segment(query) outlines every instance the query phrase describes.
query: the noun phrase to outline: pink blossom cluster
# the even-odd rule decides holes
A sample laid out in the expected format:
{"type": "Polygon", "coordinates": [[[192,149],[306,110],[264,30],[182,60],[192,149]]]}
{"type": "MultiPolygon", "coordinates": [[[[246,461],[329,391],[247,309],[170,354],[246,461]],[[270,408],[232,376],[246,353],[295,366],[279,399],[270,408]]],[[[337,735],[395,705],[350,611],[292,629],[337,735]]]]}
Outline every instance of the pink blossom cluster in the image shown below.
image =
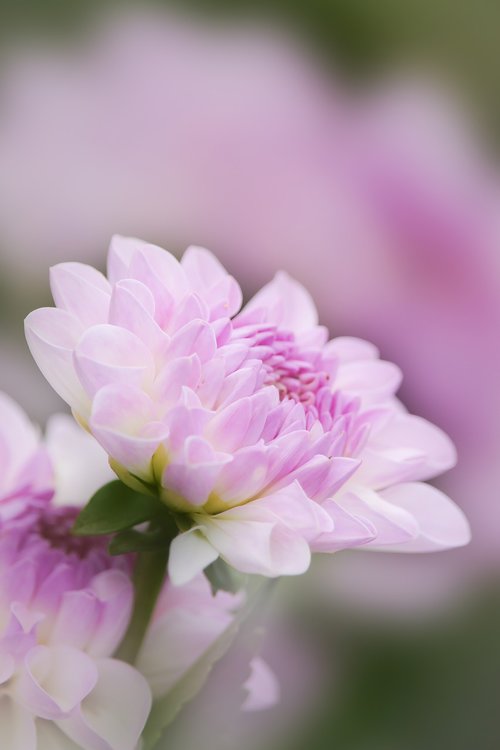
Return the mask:
{"type": "MultiPolygon", "coordinates": [[[[106,464],[104,451],[67,416],[54,418],[45,444],[18,406],[1,393],[0,439],[2,474],[0,537],[0,747],[12,750],[136,750],[154,698],[162,697],[230,624],[241,601],[235,596],[222,593],[213,598],[207,581],[198,579],[173,593],[167,581],[136,664],[132,666],[113,656],[129,624],[133,601],[132,575],[135,561],[132,556],[113,557],[107,552],[108,537],[76,537],[71,530],[80,508],[61,495],[71,486],[69,471],[75,484],[86,474],[86,488],[102,480],[106,464]]],[[[248,709],[259,700],[266,706],[277,698],[265,685],[271,684],[264,664],[264,678],[248,684],[248,709]]]]}
{"type": "Polygon", "coordinates": [[[406,551],[430,551],[466,544],[469,538],[468,524],[460,510],[443,494],[424,482],[454,465],[456,452],[445,433],[421,418],[409,414],[395,396],[401,377],[397,366],[379,360],[377,350],[367,342],[346,338],[329,339],[326,329],[318,324],[316,308],[305,288],[281,273],[242,309],[240,287],[208,250],[190,247],[180,262],[161,248],[133,239],[115,237],[110,247],[107,278],[92,267],[76,263],[59,264],[51,270],[51,286],[56,307],[37,310],[28,316],[25,327],[29,346],[44,375],[110,457],[110,464],[126,484],[155,491],[175,515],[180,531],[170,547],[169,574],[176,584],[186,583],[219,556],[241,572],[271,576],[302,574],[309,566],[311,553],[359,546],[406,551]]]}

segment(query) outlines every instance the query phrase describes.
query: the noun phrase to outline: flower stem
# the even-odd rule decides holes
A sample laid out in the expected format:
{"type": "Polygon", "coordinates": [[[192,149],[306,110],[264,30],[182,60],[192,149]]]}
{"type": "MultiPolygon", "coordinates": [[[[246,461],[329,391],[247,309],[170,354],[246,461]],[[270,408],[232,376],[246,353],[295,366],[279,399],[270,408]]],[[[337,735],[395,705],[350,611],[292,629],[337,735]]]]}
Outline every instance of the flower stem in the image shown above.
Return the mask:
{"type": "Polygon", "coordinates": [[[135,593],[132,617],[124,637],[116,653],[116,658],[123,660],[131,664],[135,662],[153,614],[154,609],[164,581],[169,549],[167,544],[164,549],[138,553],[134,574],[134,587],[135,593]]]}

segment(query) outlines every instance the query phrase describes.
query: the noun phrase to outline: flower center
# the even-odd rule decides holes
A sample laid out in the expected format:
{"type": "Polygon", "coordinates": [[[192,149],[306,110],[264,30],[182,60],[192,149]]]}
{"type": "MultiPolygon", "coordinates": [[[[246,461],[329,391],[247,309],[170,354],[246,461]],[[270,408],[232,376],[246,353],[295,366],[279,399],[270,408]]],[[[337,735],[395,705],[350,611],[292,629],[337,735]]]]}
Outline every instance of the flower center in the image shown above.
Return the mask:
{"type": "Polygon", "coordinates": [[[261,324],[238,331],[240,335],[251,340],[252,355],[262,361],[266,372],[264,383],[277,387],[281,401],[290,400],[302,405],[306,414],[307,428],[311,427],[314,422],[319,421],[325,430],[331,430],[334,421],[344,410],[346,405],[338,393],[334,393],[332,386],[336,373],[337,363],[335,358],[327,356],[320,347],[300,345],[292,332],[278,329],[274,325],[261,324]]]}
{"type": "Polygon", "coordinates": [[[80,509],[75,507],[66,507],[64,508],[52,508],[40,513],[32,529],[32,533],[48,542],[51,548],[60,550],[66,554],[74,554],[83,559],[95,550],[106,550],[108,539],[104,537],[90,536],[80,537],[73,534],[71,530],[80,509]]]}

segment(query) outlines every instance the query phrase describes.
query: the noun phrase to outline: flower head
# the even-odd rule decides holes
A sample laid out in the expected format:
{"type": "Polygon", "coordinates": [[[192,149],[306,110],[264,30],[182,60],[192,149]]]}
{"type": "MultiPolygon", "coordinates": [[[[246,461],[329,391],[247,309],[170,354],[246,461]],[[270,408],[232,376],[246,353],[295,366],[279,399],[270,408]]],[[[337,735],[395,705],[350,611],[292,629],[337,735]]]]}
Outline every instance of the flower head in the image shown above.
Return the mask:
{"type": "Polygon", "coordinates": [[[442,432],[420,418],[407,414],[394,395],[401,381],[398,368],[380,360],[374,347],[364,341],[342,338],[329,341],[326,329],[319,326],[313,301],[301,285],[281,273],[240,312],[242,295],[238,284],[206,249],[190,247],[180,262],[160,248],[135,240],[115,237],[110,248],[107,278],[93,268],[72,262],[52,268],[51,285],[56,307],[34,311],[26,321],[28,344],[44,375],[109,454],[113,468],[124,481],[136,486],[153,486],[177,517],[184,531],[172,542],[169,569],[174,583],[187,581],[220,555],[240,571],[274,576],[304,572],[309,566],[311,550],[330,551],[361,545],[424,551],[463,544],[468,540],[468,525],[459,510],[440,492],[420,482],[454,465],[454,446],[442,432]]]}
{"type": "Polygon", "coordinates": [[[134,750],[148,714],[151,702],[150,691],[144,678],[132,667],[111,657],[122,637],[129,620],[133,597],[129,561],[125,558],[113,558],[106,552],[106,538],[77,538],[69,532],[79,509],[67,506],[63,508],[46,507],[2,524],[0,535],[0,745],[11,750],[47,750],[58,747],[92,750],[134,750]]]}

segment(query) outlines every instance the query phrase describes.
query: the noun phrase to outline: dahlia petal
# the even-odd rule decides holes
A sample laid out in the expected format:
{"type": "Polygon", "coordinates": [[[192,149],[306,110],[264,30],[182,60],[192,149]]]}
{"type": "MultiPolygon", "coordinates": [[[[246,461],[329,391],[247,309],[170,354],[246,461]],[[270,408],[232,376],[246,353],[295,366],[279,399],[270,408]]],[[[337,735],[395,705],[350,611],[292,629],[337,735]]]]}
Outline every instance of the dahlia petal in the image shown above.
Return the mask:
{"type": "Polygon", "coordinates": [[[117,648],[128,626],[133,604],[133,586],[128,576],[123,571],[111,569],[103,571],[93,578],[90,588],[100,604],[100,612],[99,627],[94,632],[86,650],[92,657],[106,657],[111,655],[117,648]]]}
{"type": "Polygon", "coordinates": [[[216,351],[217,345],[214,332],[211,325],[202,320],[192,320],[175,333],[168,348],[168,355],[170,358],[188,356],[196,352],[202,364],[212,358],[216,351]]]}
{"type": "Polygon", "coordinates": [[[242,301],[242,292],[236,280],[230,276],[222,265],[212,253],[207,249],[195,246],[189,246],[185,252],[180,263],[185,270],[193,289],[202,296],[216,315],[231,317],[239,311],[242,301]]]}
{"type": "Polygon", "coordinates": [[[138,671],[126,663],[112,659],[104,659],[96,662],[98,673],[98,680],[95,688],[82,703],[79,714],[73,714],[70,718],[57,722],[61,729],[73,740],[89,750],[135,750],[151,707],[151,693],[146,681],[138,671]]]}
{"type": "Polygon", "coordinates": [[[398,389],[401,383],[402,375],[400,369],[392,363],[379,360],[371,360],[369,361],[354,361],[342,364],[339,368],[335,382],[335,388],[346,394],[361,397],[365,406],[383,401],[394,394],[398,389]]]}
{"type": "Polygon", "coordinates": [[[310,565],[310,551],[308,543],[301,534],[281,523],[274,517],[267,520],[254,520],[248,517],[229,516],[246,505],[211,517],[195,517],[206,537],[213,547],[227,563],[244,573],[276,577],[284,575],[298,575],[304,573],[310,565]]]}
{"type": "Polygon", "coordinates": [[[154,405],[150,398],[138,388],[124,385],[110,385],[101,389],[95,396],[89,424],[93,434],[105,450],[116,462],[130,471],[145,477],[149,476],[151,469],[151,460],[160,443],[167,438],[169,431],[166,425],[152,420],[154,405]]]}
{"type": "Polygon", "coordinates": [[[404,413],[397,413],[376,437],[376,445],[390,446],[395,445],[418,452],[422,457],[419,468],[409,477],[413,480],[429,479],[453,467],[456,462],[456,450],[451,440],[441,429],[420,417],[404,413]]]}
{"type": "Polygon", "coordinates": [[[0,653],[0,686],[6,683],[11,678],[14,673],[16,668],[16,664],[15,660],[11,654],[7,653],[0,653]]]}
{"type": "Polygon", "coordinates": [[[67,505],[83,506],[100,487],[112,480],[115,476],[109,466],[107,454],[95,439],[78,425],[69,415],[63,414],[52,415],[47,424],[45,442],[47,447],[47,451],[54,468],[56,490],[52,503],[58,506],[67,505]]]}
{"type": "Polygon", "coordinates": [[[193,528],[174,538],[171,544],[169,553],[168,570],[169,577],[173,585],[182,586],[190,581],[219,557],[219,553],[197,528],[193,528]]]}
{"type": "Polygon", "coordinates": [[[89,643],[99,621],[101,609],[96,598],[91,592],[84,590],[74,590],[63,593],[62,599],[50,637],[50,645],[63,645],[85,650],[89,643]]]}
{"type": "Polygon", "coordinates": [[[12,700],[7,694],[0,695],[0,746],[6,750],[38,750],[34,718],[31,714],[12,700]]]}
{"type": "Polygon", "coordinates": [[[267,663],[260,657],[254,657],[250,663],[250,675],[244,685],[247,695],[242,705],[242,710],[248,712],[259,711],[267,709],[272,707],[279,703],[280,697],[280,686],[276,676],[267,663]]]}
{"type": "Polygon", "coordinates": [[[212,442],[220,450],[230,453],[241,447],[252,418],[252,403],[250,398],[246,397],[232,403],[228,406],[217,412],[208,425],[206,431],[207,435],[212,442]]]}
{"type": "Polygon", "coordinates": [[[182,266],[174,255],[162,248],[152,244],[144,244],[138,251],[132,261],[131,268],[132,271],[136,268],[135,263],[139,259],[144,262],[143,269],[146,264],[151,273],[162,283],[175,300],[180,300],[186,296],[190,290],[189,282],[185,272],[182,266]]]}
{"type": "Polygon", "coordinates": [[[231,509],[215,516],[207,517],[196,516],[197,521],[208,540],[227,562],[243,572],[274,576],[285,575],[293,575],[306,570],[310,562],[310,554],[306,537],[314,537],[323,529],[330,530],[333,526],[331,519],[320,506],[307,498],[297,483],[278,493],[231,509]]]}
{"type": "Polygon", "coordinates": [[[135,253],[143,247],[147,243],[136,238],[126,237],[119,235],[114,235],[111,240],[108,254],[107,269],[107,273],[109,281],[114,284],[123,279],[130,277],[130,266],[135,253]]]}
{"type": "Polygon", "coordinates": [[[470,540],[470,528],[467,520],[461,509],[457,506],[443,493],[432,486],[422,483],[416,482],[401,484],[387,489],[380,493],[383,498],[398,507],[412,514],[417,521],[419,529],[419,534],[415,539],[394,548],[393,551],[410,552],[428,552],[436,550],[442,550],[466,545],[470,540]]]}
{"type": "Polygon", "coordinates": [[[124,328],[107,324],[103,324],[88,329],[83,335],[75,350],[74,357],[75,367],[81,382],[88,393],[93,396],[102,388],[108,385],[115,384],[143,387],[150,385],[153,379],[155,368],[153,359],[150,351],[138,337],[124,328]]]}
{"type": "Polygon", "coordinates": [[[226,406],[242,398],[252,395],[255,391],[259,374],[259,365],[249,367],[244,367],[233,372],[225,378],[219,394],[218,403],[219,408],[226,406]]]}
{"type": "Polygon", "coordinates": [[[214,409],[216,404],[220,398],[220,392],[224,381],[225,369],[225,364],[222,358],[218,357],[204,364],[203,369],[203,377],[198,384],[196,391],[202,404],[208,409],[214,409]]]}
{"type": "Polygon", "coordinates": [[[314,539],[318,533],[333,530],[333,523],[331,517],[320,505],[308,497],[298,482],[294,481],[289,486],[250,503],[227,512],[227,516],[234,518],[268,521],[273,519],[293,530],[299,532],[308,539],[314,539]]]}
{"type": "Polygon", "coordinates": [[[137,668],[147,679],[155,698],[165,695],[221,634],[231,624],[232,615],[216,605],[216,599],[208,591],[209,606],[197,602],[192,611],[182,606],[182,602],[159,616],[148,633],[136,661],[137,668]],[[175,643],[175,649],[171,647],[175,643]]]}
{"type": "Polygon", "coordinates": [[[357,487],[337,498],[338,504],[348,513],[360,519],[376,529],[377,535],[372,542],[368,542],[369,546],[392,545],[404,543],[417,538],[419,534],[418,524],[413,514],[401,507],[389,502],[378,493],[365,488],[361,489],[357,487]]]}
{"type": "Polygon", "coordinates": [[[356,477],[356,482],[378,490],[382,489],[398,482],[411,480],[419,475],[426,460],[426,456],[420,451],[395,445],[384,449],[376,446],[370,441],[362,453],[362,462],[356,477]]]}
{"type": "Polygon", "coordinates": [[[196,389],[201,377],[201,365],[200,360],[197,354],[179,357],[167,363],[155,379],[154,385],[152,391],[153,397],[162,403],[174,403],[179,400],[182,390],[185,387],[196,389]]]}
{"type": "Polygon", "coordinates": [[[25,321],[25,330],[27,342],[31,352],[40,370],[59,396],[79,414],[85,415],[89,407],[89,401],[76,373],[73,360],[73,352],[84,332],[84,328],[78,319],[66,311],[55,308],[41,308],[29,314],[25,321]]]}
{"type": "Polygon", "coordinates": [[[168,449],[169,453],[175,454],[183,449],[184,444],[187,438],[192,435],[201,435],[204,431],[213,413],[195,406],[191,407],[184,404],[181,404],[169,410],[165,420],[166,424],[170,431],[168,443],[168,449]]]}
{"type": "Polygon", "coordinates": [[[98,271],[92,267],[81,263],[70,262],[56,265],[50,269],[50,282],[52,294],[55,303],[58,308],[63,309],[74,315],[85,327],[107,322],[110,302],[111,287],[107,279],[98,271]]]}
{"type": "Polygon", "coordinates": [[[360,463],[357,459],[338,457],[331,458],[324,455],[316,455],[308,461],[286,475],[280,482],[275,484],[273,488],[277,489],[292,481],[298,481],[306,494],[318,502],[325,500],[340,488],[353,474],[358,468],[360,463]]]}
{"type": "Polygon", "coordinates": [[[173,491],[189,504],[196,506],[201,506],[207,501],[208,497],[221,470],[232,458],[228,455],[214,452],[209,443],[198,436],[191,436],[185,441],[183,462],[179,463],[174,459],[167,465],[162,478],[163,486],[169,491],[173,491]],[[205,447],[207,452],[200,452],[200,447],[205,447]]]}
{"type": "Polygon", "coordinates": [[[362,520],[344,509],[333,500],[328,500],[322,504],[323,509],[330,515],[333,521],[333,529],[329,532],[321,532],[311,543],[312,552],[333,552],[366,544],[376,538],[377,531],[374,525],[366,518],[362,520]]]}
{"type": "Polygon", "coordinates": [[[318,316],[316,308],[310,294],[301,284],[290,277],[285,272],[279,272],[274,279],[257,293],[244,308],[243,313],[261,308],[266,310],[266,319],[283,328],[299,334],[315,327],[318,322],[318,316]]]}
{"type": "Polygon", "coordinates": [[[122,327],[134,334],[150,348],[154,355],[158,356],[166,350],[170,339],[162,330],[154,318],[155,308],[155,303],[153,295],[145,285],[134,279],[124,279],[114,286],[111,299],[109,317],[109,324],[122,327]]]}
{"type": "Polygon", "coordinates": [[[379,355],[378,349],[371,343],[361,339],[345,336],[347,337],[337,337],[329,342],[325,348],[328,354],[332,354],[337,357],[343,363],[367,360],[374,360],[378,359],[379,355]]]}
{"type": "Polygon", "coordinates": [[[82,746],[76,744],[51,721],[41,719],[37,719],[36,724],[36,750],[82,750],[82,746]]]}
{"type": "Polygon", "coordinates": [[[233,455],[231,462],[222,468],[214,487],[214,492],[224,504],[235,505],[245,501],[256,495],[264,487],[268,484],[269,479],[268,474],[270,459],[268,448],[262,444],[244,447],[233,455]]]}
{"type": "Polygon", "coordinates": [[[65,646],[37,646],[28,653],[25,660],[26,670],[16,684],[15,693],[24,706],[37,716],[48,719],[57,719],[71,711],[90,693],[97,681],[98,673],[93,660],[80,650],[65,646]]]}

